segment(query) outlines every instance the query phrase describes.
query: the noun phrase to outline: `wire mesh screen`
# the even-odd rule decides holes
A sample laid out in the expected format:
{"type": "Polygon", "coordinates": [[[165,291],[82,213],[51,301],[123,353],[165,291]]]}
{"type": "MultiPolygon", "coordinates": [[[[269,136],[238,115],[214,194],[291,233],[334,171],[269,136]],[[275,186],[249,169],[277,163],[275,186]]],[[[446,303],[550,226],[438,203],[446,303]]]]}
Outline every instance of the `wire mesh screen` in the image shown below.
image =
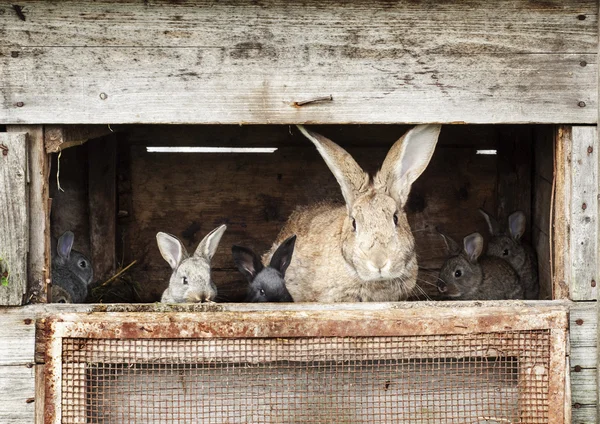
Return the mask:
{"type": "Polygon", "coordinates": [[[550,349],[550,332],[546,330],[479,334],[394,337],[253,338],[159,339],[92,339],[64,338],[62,348],[62,385],[61,414],[63,423],[423,423],[548,423],[548,381],[550,349]]]}

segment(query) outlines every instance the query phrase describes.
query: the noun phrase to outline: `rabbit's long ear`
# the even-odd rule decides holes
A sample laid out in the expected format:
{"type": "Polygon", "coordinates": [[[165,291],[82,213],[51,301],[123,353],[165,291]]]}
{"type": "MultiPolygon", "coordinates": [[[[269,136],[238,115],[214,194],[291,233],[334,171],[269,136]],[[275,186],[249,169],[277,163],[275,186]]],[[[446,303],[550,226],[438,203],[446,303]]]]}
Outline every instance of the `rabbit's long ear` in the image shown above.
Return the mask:
{"type": "Polygon", "coordinates": [[[376,187],[385,187],[389,195],[395,199],[400,209],[406,203],[412,184],[425,170],[434,152],[441,129],[441,125],[418,125],[409,131],[394,144],[386,156],[381,169],[375,177],[376,187]]]}
{"type": "Polygon", "coordinates": [[[500,227],[496,219],[480,208],[479,211],[481,214],[485,219],[488,225],[489,231],[491,235],[496,235],[500,234],[500,227]]]}
{"type": "Polygon", "coordinates": [[[72,231],[67,231],[62,234],[58,240],[57,245],[57,252],[60,257],[64,259],[69,259],[71,251],[73,246],[74,240],[74,235],[72,231]]]}
{"type": "Polygon", "coordinates": [[[255,252],[250,249],[234,245],[232,248],[232,254],[234,262],[239,270],[246,278],[248,282],[252,282],[256,276],[263,268],[262,262],[255,252]]]}
{"type": "Polygon", "coordinates": [[[483,250],[483,237],[478,233],[474,233],[465,237],[463,241],[465,253],[466,253],[468,258],[471,263],[476,263],[481,254],[483,250]]]}
{"type": "Polygon", "coordinates": [[[284,276],[285,272],[291,261],[294,249],[296,239],[296,235],[293,235],[283,242],[277,249],[273,255],[270,262],[269,266],[276,269],[284,276]]]}
{"type": "Polygon", "coordinates": [[[223,234],[228,227],[225,225],[221,225],[206,235],[197,248],[193,256],[201,257],[206,259],[211,260],[215,253],[218,247],[220,241],[223,234]]]}
{"type": "Polygon", "coordinates": [[[461,248],[456,241],[449,236],[443,233],[440,229],[436,227],[436,231],[442,236],[446,246],[447,252],[449,255],[454,256],[458,255],[461,251],[461,248]]]}
{"type": "Polygon", "coordinates": [[[188,256],[186,249],[179,239],[172,235],[162,232],[158,232],[156,236],[158,246],[162,256],[174,270],[178,268],[183,259],[187,258],[188,256]]]}
{"type": "Polygon", "coordinates": [[[297,125],[300,131],[313,143],[340,185],[348,210],[350,210],[358,193],[363,190],[368,185],[369,181],[368,176],[357,163],[348,152],[332,141],[321,135],[307,130],[302,125],[297,125]]]}
{"type": "Polygon", "coordinates": [[[510,215],[508,219],[510,235],[516,241],[520,240],[524,233],[526,228],[526,218],[524,212],[520,211],[516,211],[510,215]]]}

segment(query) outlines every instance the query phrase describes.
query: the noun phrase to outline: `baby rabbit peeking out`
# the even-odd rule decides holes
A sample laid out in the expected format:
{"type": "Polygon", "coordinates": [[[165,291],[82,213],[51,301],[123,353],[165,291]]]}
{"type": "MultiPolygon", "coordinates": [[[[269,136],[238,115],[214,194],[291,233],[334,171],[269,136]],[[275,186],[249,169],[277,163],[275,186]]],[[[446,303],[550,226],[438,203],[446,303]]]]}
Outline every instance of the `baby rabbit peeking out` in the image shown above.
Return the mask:
{"type": "Polygon", "coordinates": [[[232,249],[233,259],[238,269],[246,278],[249,284],[246,302],[293,302],[293,299],[286,287],[285,280],[285,272],[291,261],[296,240],[296,236],[294,234],[282,243],[273,255],[268,266],[263,266],[259,256],[253,251],[247,248],[233,245],[232,249]]]}
{"type": "Polygon", "coordinates": [[[524,212],[520,211],[516,211],[508,217],[508,230],[502,229],[496,219],[481,209],[479,211],[484,217],[488,225],[489,231],[492,237],[488,243],[487,254],[507,261],[517,273],[524,290],[525,299],[538,299],[540,290],[538,278],[538,271],[537,256],[533,248],[521,239],[526,229],[526,217],[524,212]]]}
{"type": "Polygon", "coordinates": [[[74,239],[74,233],[70,231],[65,231],[57,241],[52,243],[51,251],[52,263],[52,300],[56,303],[83,303],[87,297],[88,291],[88,286],[92,283],[93,275],[93,270],[91,262],[84,254],[73,249],[74,239]]]}
{"type": "Polygon", "coordinates": [[[209,233],[200,243],[193,255],[189,255],[185,247],[179,239],[172,235],[160,231],[156,236],[159,249],[163,257],[169,264],[173,271],[170,278],[169,286],[162,294],[161,303],[187,303],[212,302],[217,294],[217,289],[211,278],[211,260],[216,251],[222,236],[226,229],[224,224],[209,233]]]}
{"type": "Polygon", "coordinates": [[[524,293],[517,274],[508,262],[496,257],[483,255],[484,239],[479,233],[470,234],[464,238],[462,248],[449,236],[440,233],[444,239],[450,256],[442,266],[438,281],[438,289],[444,296],[454,300],[485,300],[524,299],[524,293]]]}

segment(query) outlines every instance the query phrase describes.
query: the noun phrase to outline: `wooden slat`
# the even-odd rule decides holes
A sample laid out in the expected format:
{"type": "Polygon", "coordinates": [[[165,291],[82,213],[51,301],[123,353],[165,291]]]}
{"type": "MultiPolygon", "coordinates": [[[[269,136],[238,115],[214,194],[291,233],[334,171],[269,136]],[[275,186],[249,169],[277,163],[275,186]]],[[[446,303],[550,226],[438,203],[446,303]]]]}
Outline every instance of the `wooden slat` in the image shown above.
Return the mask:
{"type": "Polygon", "coordinates": [[[572,424],[597,424],[597,410],[595,406],[581,405],[577,408],[572,408],[572,424]]]}
{"type": "Polygon", "coordinates": [[[35,372],[34,368],[29,368],[23,365],[15,366],[8,366],[2,365],[0,368],[0,421],[4,424],[22,424],[34,422],[35,406],[35,372]]]}
{"type": "Polygon", "coordinates": [[[598,273],[598,196],[599,192],[598,183],[598,140],[596,127],[588,127],[572,126],[571,168],[572,172],[571,187],[570,252],[571,261],[570,266],[571,275],[570,296],[571,300],[596,300],[598,295],[597,283],[599,279],[598,273]]]}
{"type": "Polygon", "coordinates": [[[88,179],[89,195],[89,218],[91,258],[94,272],[94,281],[99,280],[103,281],[114,274],[116,262],[115,256],[116,220],[117,211],[116,198],[116,140],[113,136],[107,139],[96,140],[88,144],[89,168],[88,179]]]}
{"type": "Polygon", "coordinates": [[[0,109],[0,123],[22,122],[35,123],[303,123],[488,122],[557,122],[594,123],[597,119],[597,3],[592,0],[536,3],[516,1],[489,2],[473,1],[432,5],[425,1],[321,3],[316,0],[294,5],[282,0],[267,0],[259,5],[243,2],[227,3],[200,0],[181,3],[116,1],[92,2],[61,2],[61,8],[39,1],[21,1],[26,20],[19,19],[9,3],[3,6],[7,22],[1,36],[0,63],[5,101],[0,109]],[[334,101],[297,106],[295,102],[331,95],[334,101]]]}
{"type": "Polygon", "coordinates": [[[28,287],[27,301],[42,303],[46,301],[46,292],[47,284],[50,280],[50,210],[49,187],[49,156],[45,153],[44,142],[44,127],[37,125],[15,125],[6,127],[9,132],[26,132],[28,140],[28,172],[29,194],[28,198],[29,218],[29,240],[28,273],[27,281],[28,287]]]}
{"type": "Polygon", "coordinates": [[[555,139],[555,188],[553,222],[554,231],[553,238],[553,299],[570,299],[570,268],[571,264],[570,249],[571,237],[570,233],[571,215],[570,211],[571,203],[571,126],[560,126],[556,128],[555,139]]]}
{"type": "Polygon", "coordinates": [[[27,254],[29,246],[29,228],[27,202],[27,135],[23,133],[18,134],[0,133],[0,195],[0,278],[7,278],[6,284],[0,284],[0,305],[21,305],[27,288],[27,254]]]}
{"type": "Polygon", "coordinates": [[[436,53],[442,44],[452,53],[505,52],[559,53],[564,52],[597,53],[596,32],[598,5],[594,0],[554,0],[534,4],[511,0],[503,0],[491,3],[480,0],[431,3],[405,0],[391,3],[379,2],[348,1],[343,3],[325,3],[315,0],[294,4],[281,0],[270,0],[255,4],[201,0],[181,2],[154,0],[142,4],[136,1],[101,0],[92,2],[61,1],[60,9],[44,1],[21,0],[25,21],[20,20],[9,2],[1,5],[5,17],[4,30],[0,37],[1,45],[14,43],[20,46],[81,46],[142,47],[152,46],[175,47],[183,45],[221,47],[232,41],[250,41],[271,40],[279,42],[290,39],[303,43],[313,41],[316,34],[320,35],[319,42],[346,43],[365,48],[376,43],[391,45],[401,37],[408,49],[419,45],[436,53]],[[74,21],[80,24],[74,37],[74,21]],[[29,37],[21,37],[26,30],[29,37]]]}

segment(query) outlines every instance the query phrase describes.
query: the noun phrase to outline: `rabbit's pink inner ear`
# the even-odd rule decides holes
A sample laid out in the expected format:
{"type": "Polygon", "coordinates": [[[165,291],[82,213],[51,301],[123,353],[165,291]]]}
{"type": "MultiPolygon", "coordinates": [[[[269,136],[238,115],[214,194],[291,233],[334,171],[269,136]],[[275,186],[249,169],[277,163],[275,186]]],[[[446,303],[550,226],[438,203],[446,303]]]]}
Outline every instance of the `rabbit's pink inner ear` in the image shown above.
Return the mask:
{"type": "Polygon", "coordinates": [[[350,154],[337,144],[323,136],[317,133],[306,130],[303,126],[297,125],[301,132],[313,143],[338,182],[341,189],[349,212],[358,194],[366,189],[369,183],[369,177],[362,169],[350,154]]]}
{"type": "Polygon", "coordinates": [[[471,263],[476,263],[481,254],[483,250],[483,237],[478,233],[474,233],[465,237],[463,241],[464,247],[465,252],[471,263]]]}
{"type": "Polygon", "coordinates": [[[512,238],[517,241],[522,237],[525,231],[526,225],[526,219],[525,214],[521,211],[517,211],[510,215],[508,220],[509,222],[509,230],[512,238]]]}
{"type": "Polygon", "coordinates": [[[180,264],[186,255],[184,246],[182,244],[177,238],[168,234],[161,232],[157,234],[157,242],[161,255],[174,270],[177,269],[180,264]]]}
{"type": "Polygon", "coordinates": [[[204,258],[210,261],[216,252],[220,241],[227,227],[226,225],[221,225],[206,235],[199,245],[194,253],[194,256],[204,258]]]}
{"type": "Polygon", "coordinates": [[[418,125],[409,131],[393,145],[385,159],[381,169],[376,177],[377,185],[385,185],[386,189],[390,196],[394,198],[399,206],[403,206],[406,202],[413,182],[422,174],[428,165],[434,153],[441,129],[441,125],[418,125]]]}

